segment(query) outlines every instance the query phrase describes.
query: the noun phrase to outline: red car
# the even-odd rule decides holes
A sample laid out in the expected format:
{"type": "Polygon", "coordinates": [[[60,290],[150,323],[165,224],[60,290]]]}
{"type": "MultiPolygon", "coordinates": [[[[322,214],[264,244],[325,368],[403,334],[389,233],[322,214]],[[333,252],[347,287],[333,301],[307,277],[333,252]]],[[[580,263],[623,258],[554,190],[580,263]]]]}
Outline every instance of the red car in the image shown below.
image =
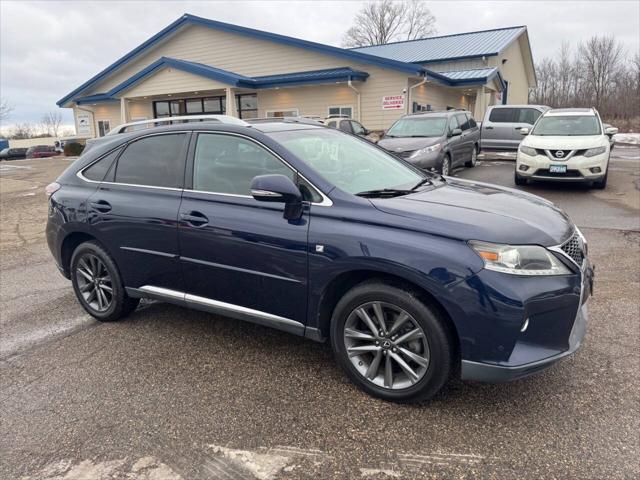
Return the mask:
{"type": "Polygon", "coordinates": [[[43,158],[55,156],[59,154],[55,149],[56,148],[52,146],[39,145],[28,148],[26,154],[26,159],[33,158],[43,158]]]}

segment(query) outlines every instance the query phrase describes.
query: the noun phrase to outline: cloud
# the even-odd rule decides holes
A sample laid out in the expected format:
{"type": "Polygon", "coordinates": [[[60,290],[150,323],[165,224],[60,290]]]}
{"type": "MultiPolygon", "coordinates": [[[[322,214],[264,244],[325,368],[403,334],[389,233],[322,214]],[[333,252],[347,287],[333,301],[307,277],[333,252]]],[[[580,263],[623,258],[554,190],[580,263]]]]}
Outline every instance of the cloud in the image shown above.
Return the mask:
{"type": "MultiPolygon", "coordinates": [[[[16,107],[7,123],[39,121],[43,114],[57,108],[56,101],[186,12],[214,19],[338,46],[361,3],[341,1],[252,1],[201,2],[195,1],[171,2],[129,2],[121,1],[87,2],[3,2],[0,7],[0,93],[16,107]]],[[[630,54],[638,51],[640,3],[635,1],[584,2],[481,2],[455,2],[430,2],[429,6],[436,16],[439,33],[445,34],[523,24],[528,25],[533,51],[536,58],[552,55],[563,40],[577,42],[595,34],[615,34],[630,54]]],[[[65,123],[73,123],[70,110],[64,109],[65,123]]]]}

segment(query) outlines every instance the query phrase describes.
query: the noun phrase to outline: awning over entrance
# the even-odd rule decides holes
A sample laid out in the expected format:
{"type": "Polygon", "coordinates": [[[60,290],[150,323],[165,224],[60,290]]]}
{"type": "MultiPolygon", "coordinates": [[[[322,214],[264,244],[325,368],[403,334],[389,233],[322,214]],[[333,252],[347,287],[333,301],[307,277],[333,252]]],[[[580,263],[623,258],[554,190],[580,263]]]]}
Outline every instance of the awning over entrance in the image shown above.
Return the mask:
{"type": "Polygon", "coordinates": [[[443,83],[448,86],[457,87],[461,87],[480,86],[489,84],[495,80],[495,88],[499,91],[505,90],[506,86],[497,67],[489,67],[485,68],[442,72],[427,71],[427,76],[443,83]]]}
{"type": "Polygon", "coordinates": [[[252,77],[246,76],[200,63],[165,57],[163,57],[121,83],[109,91],[75,99],[77,105],[116,100],[126,91],[141,83],[148,78],[167,68],[171,68],[202,77],[233,87],[249,89],[259,89],[294,86],[340,82],[346,82],[351,80],[366,81],[369,75],[367,72],[355,70],[349,67],[342,67],[320,70],[298,72],[252,77]]]}

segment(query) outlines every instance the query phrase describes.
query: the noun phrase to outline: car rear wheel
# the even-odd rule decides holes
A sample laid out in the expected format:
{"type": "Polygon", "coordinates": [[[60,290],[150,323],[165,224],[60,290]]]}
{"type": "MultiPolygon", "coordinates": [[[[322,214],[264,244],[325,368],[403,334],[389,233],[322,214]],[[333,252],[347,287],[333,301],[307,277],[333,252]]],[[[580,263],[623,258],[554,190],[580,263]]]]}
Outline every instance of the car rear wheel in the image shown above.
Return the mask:
{"type": "Polygon", "coordinates": [[[428,399],[437,393],[446,382],[452,371],[454,360],[453,342],[444,321],[438,312],[410,290],[388,285],[378,281],[369,281],[355,287],[344,295],[336,307],[332,321],[331,341],[338,362],[352,380],[361,388],[372,395],[388,400],[400,402],[414,402],[428,399]]]}
{"type": "Polygon", "coordinates": [[[441,174],[445,176],[446,176],[450,175],[451,169],[451,158],[449,154],[446,154],[443,159],[441,167],[441,174]]]}
{"type": "Polygon", "coordinates": [[[75,293],[80,303],[89,314],[101,321],[115,321],[128,315],[137,307],[139,300],[128,297],[124,289],[120,275],[115,262],[99,243],[92,241],[79,244],[72,256],[70,269],[72,282],[75,293]]]}
{"type": "Polygon", "coordinates": [[[475,167],[477,162],[478,149],[478,145],[474,145],[471,156],[471,159],[465,163],[465,166],[469,168],[475,167]]]}

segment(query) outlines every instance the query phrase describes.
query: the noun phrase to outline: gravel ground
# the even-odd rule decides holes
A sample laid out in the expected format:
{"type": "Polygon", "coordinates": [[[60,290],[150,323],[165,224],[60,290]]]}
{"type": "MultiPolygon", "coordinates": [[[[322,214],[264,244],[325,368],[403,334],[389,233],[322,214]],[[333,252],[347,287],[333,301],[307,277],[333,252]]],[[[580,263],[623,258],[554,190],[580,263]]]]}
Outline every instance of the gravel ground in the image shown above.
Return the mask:
{"type": "MultiPolygon", "coordinates": [[[[640,242],[640,164],[634,151],[621,151],[613,163],[608,187],[603,193],[580,187],[529,185],[525,189],[555,201],[569,212],[588,238],[592,260],[597,266],[595,295],[590,301],[591,320],[585,344],[577,353],[542,374],[513,383],[494,385],[453,381],[436,399],[421,405],[401,406],[371,398],[354,387],[338,369],[328,346],[257,326],[159,303],[147,303],[126,321],[107,325],[93,321],[78,306],[69,283],[57,273],[43,237],[47,203],[41,188],[70,163],[65,159],[21,161],[0,164],[0,478],[65,479],[119,478],[124,479],[417,479],[482,478],[511,479],[569,478],[638,478],[640,474],[639,402],[640,242]]],[[[455,175],[512,186],[513,162],[484,160],[475,169],[459,170],[455,175]]]]}

